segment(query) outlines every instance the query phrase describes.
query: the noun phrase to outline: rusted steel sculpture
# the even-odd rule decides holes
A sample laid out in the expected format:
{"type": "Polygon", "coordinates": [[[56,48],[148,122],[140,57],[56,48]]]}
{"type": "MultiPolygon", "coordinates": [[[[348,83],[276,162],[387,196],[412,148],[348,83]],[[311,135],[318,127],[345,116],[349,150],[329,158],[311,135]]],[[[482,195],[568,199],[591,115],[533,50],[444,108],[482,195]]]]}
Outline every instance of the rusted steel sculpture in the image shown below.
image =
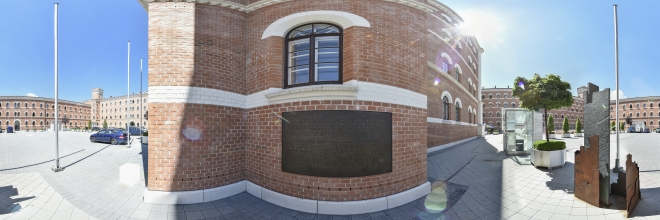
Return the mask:
{"type": "Polygon", "coordinates": [[[638,203],[641,198],[641,194],[639,176],[639,167],[637,163],[633,162],[631,154],[628,154],[626,164],[626,202],[627,216],[625,217],[630,217],[630,215],[638,203]]]}
{"type": "MultiPolygon", "coordinates": [[[[594,185],[599,188],[597,196],[599,196],[599,202],[594,205],[602,204],[606,206],[610,205],[611,184],[610,177],[610,149],[609,145],[610,141],[610,113],[609,109],[610,95],[609,87],[599,92],[599,87],[588,82],[587,89],[584,93],[585,101],[584,114],[585,112],[584,149],[592,148],[594,144],[598,144],[598,157],[588,163],[598,163],[598,175],[599,181],[594,185]],[[597,134],[598,139],[591,139],[597,134]]],[[[580,161],[583,163],[587,163],[586,161],[580,161]]],[[[575,190],[577,195],[578,189],[575,190]]]]}
{"type": "Polygon", "coordinates": [[[600,184],[599,159],[599,135],[594,135],[588,138],[591,148],[586,148],[582,145],[579,150],[575,152],[575,164],[574,181],[575,185],[574,189],[576,197],[590,204],[599,207],[600,184]]]}

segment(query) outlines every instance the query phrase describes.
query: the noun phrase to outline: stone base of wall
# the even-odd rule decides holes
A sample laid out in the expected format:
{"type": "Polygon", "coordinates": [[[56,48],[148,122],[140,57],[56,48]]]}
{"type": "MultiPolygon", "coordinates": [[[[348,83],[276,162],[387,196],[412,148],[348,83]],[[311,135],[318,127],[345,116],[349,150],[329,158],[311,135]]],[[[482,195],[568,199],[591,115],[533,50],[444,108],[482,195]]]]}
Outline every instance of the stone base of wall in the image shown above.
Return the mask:
{"type": "Polygon", "coordinates": [[[469,125],[453,124],[445,123],[441,123],[427,122],[427,148],[430,148],[442,145],[451,143],[473,137],[477,136],[477,131],[480,126],[469,125]]]}
{"type": "Polygon", "coordinates": [[[394,208],[411,202],[429,194],[431,190],[431,184],[427,182],[405,191],[395,194],[383,197],[365,200],[339,202],[304,199],[290,196],[267,189],[246,180],[235,183],[210,189],[188,191],[174,192],[152,191],[145,189],[143,198],[145,203],[152,204],[192,204],[213,201],[235,195],[242,192],[248,192],[256,197],[279,206],[286,208],[309,213],[344,215],[362,214],[380,211],[394,208]]]}

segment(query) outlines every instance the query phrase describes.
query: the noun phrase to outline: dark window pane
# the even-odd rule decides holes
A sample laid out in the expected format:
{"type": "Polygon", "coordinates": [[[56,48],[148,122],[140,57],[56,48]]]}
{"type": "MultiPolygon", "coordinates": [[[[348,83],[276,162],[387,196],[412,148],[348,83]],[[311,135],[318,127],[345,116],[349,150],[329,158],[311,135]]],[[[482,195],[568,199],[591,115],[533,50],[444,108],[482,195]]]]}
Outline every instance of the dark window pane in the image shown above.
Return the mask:
{"type": "Polygon", "coordinates": [[[289,67],[297,66],[302,65],[309,65],[309,52],[308,50],[306,51],[301,51],[290,53],[290,60],[289,67]]]}
{"type": "Polygon", "coordinates": [[[308,38],[304,39],[301,39],[290,42],[289,52],[304,50],[309,50],[310,48],[309,41],[311,40],[308,38]]]}
{"type": "Polygon", "coordinates": [[[323,24],[316,24],[314,25],[315,33],[318,34],[336,33],[339,33],[339,30],[335,27],[331,25],[323,24]]]}
{"type": "Polygon", "coordinates": [[[302,65],[304,66],[293,67],[289,69],[290,73],[289,78],[289,84],[292,84],[305,83],[309,82],[309,66],[307,65],[302,65]]]}
{"type": "Polygon", "coordinates": [[[313,29],[312,26],[313,25],[307,25],[298,28],[291,32],[291,33],[289,36],[289,38],[293,38],[297,37],[306,36],[312,34],[313,29]]]}
{"type": "Polygon", "coordinates": [[[317,49],[316,52],[317,63],[324,63],[331,62],[329,63],[335,62],[339,62],[339,48],[324,48],[320,49],[317,49]]]}
{"type": "Polygon", "coordinates": [[[339,46],[339,37],[337,36],[329,36],[327,37],[319,37],[315,39],[316,43],[316,48],[326,48],[331,47],[338,48],[339,46]]]}
{"type": "Polygon", "coordinates": [[[339,79],[339,67],[337,63],[324,63],[322,64],[317,64],[316,67],[316,77],[317,81],[338,81],[339,79]]]}

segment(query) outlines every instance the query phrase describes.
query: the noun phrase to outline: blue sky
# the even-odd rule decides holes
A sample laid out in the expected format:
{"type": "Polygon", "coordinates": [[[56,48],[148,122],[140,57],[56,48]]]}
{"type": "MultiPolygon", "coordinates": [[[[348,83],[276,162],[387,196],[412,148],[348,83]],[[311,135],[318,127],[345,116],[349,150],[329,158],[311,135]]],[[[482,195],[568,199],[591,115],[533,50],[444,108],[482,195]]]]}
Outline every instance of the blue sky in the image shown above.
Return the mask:
{"type": "MultiPolygon", "coordinates": [[[[660,29],[654,27],[660,19],[660,14],[657,10],[660,6],[660,1],[648,0],[622,1],[600,0],[581,0],[577,1],[561,0],[446,0],[441,1],[461,15],[489,14],[503,26],[503,30],[478,39],[485,51],[482,56],[482,85],[486,87],[505,87],[512,84],[516,76],[531,77],[534,73],[559,75],[562,79],[571,83],[574,95],[576,88],[589,82],[599,85],[601,89],[609,87],[613,93],[615,89],[614,25],[613,4],[618,4],[619,41],[619,87],[625,96],[632,97],[658,95],[659,90],[655,79],[659,79],[656,65],[660,48],[660,29]]],[[[485,23],[489,21],[475,21],[485,23]]]]}
{"type": "MultiPolygon", "coordinates": [[[[82,101],[91,98],[91,90],[96,87],[104,89],[104,97],[125,95],[127,91],[127,55],[128,51],[127,42],[131,40],[131,92],[140,92],[140,58],[144,58],[143,89],[147,89],[147,14],[136,0],[91,1],[87,0],[59,0],[59,7],[59,98],[74,101],[82,101]]],[[[42,97],[54,97],[54,44],[53,39],[54,5],[56,1],[34,0],[22,0],[20,1],[2,1],[0,8],[0,74],[1,80],[0,95],[24,95],[32,93],[42,97]]]]}
{"type": "MultiPolygon", "coordinates": [[[[573,85],[573,89],[590,82],[605,88],[615,89],[614,61],[613,3],[619,4],[620,87],[626,97],[657,95],[659,91],[653,79],[658,79],[655,65],[660,45],[660,30],[654,27],[660,19],[660,1],[646,0],[625,1],[593,0],[570,1],[566,0],[443,0],[442,2],[456,11],[469,22],[483,24],[488,31],[478,39],[485,51],[482,57],[482,84],[486,87],[505,87],[512,84],[516,76],[530,77],[533,73],[558,75],[573,85]],[[502,28],[492,28],[493,23],[502,28]]],[[[127,60],[127,41],[131,40],[131,91],[139,91],[139,58],[145,58],[143,88],[147,89],[147,14],[136,0],[91,1],[87,0],[61,0],[59,10],[59,42],[60,75],[59,98],[80,101],[91,98],[91,90],[96,87],[104,88],[106,97],[126,94],[127,60]]],[[[54,97],[53,48],[53,1],[33,0],[3,1],[0,11],[0,75],[1,79],[0,95],[24,95],[31,93],[44,97],[54,97]]]]}

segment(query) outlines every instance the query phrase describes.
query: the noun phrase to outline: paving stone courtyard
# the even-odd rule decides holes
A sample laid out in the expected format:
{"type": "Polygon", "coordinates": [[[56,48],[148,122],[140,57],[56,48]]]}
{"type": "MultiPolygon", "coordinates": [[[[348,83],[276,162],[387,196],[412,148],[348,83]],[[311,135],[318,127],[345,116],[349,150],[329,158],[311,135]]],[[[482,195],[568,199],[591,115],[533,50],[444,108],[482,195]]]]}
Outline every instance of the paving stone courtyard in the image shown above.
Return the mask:
{"type": "MultiPolygon", "coordinates": [[[[550,170],[535,167],[505,156],[502,150],[502,135],[490,135],[428,154],[428,178],[434,187],[431,194],[411,203],[389,210],[359,215],[345,216],[316,215],[282,208],[263,201],[247,193],[243,193],[213,202],[187,205],[155,205],[142,203],[142,195],[144,188],[144,164],[146,160],[146,146],[141,146],[136,138],[129,149],[124,145],[112,145],[88,142],[89,133],[64,132],[60,133],[60,155],[65,157],[60,160],[64,171],[57,173],[50,172],[55,152],[53,144],[55,134],[50,132],[21,132],[14,134],[0,133],[0,220],[5,219],[462,219],[624,219],[623,214],[614,207],[598,208],[576,199],[573,194],[573,174],[574,152],[583,143],[581,138],[567,138],[567,162],[564,168],[550,170]],[[141,180],[132,186],[119,183],[119,167],[127,163],[140,164],[141,180]]],[[[660,134],[621,134],[621,155],[633,153],[633,159],[639,163],[642,199],[633,214],[633,219],[660,219],[660,134]]],[[[612,134],[612,161],[615,157],[615,136],[612,134]]]]}

